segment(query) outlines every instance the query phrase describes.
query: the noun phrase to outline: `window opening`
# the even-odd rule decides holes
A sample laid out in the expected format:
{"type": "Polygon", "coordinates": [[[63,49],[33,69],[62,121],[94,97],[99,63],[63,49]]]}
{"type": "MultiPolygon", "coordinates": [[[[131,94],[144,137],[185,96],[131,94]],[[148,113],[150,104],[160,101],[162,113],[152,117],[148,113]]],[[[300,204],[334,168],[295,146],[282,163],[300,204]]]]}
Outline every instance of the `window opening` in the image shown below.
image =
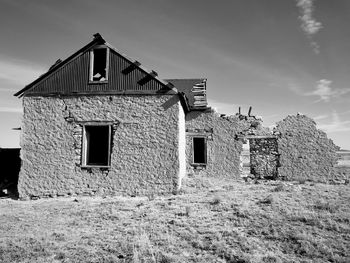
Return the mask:
{"type": "Polygon", "coordinates": [[[110,166],[110,156],[111,134],[111,125],[86,125],[85,128],[84,144],[85,148],[83,152],[84,152],[84,165],[91,166],[110,166]]]}
{"type": "Polygon", "coordinates": [[[193,137],[193,163],[196,164],[206,164],[206,139],[203,137],[193,137]]]}
{"type": "Polygon", "coordinates": [[[108,78],[108,52],[107,48],[97,48],[92,50],[92,58],[91,65],[92,67],[90,80],[96,82],[102,81],[106,81],[108,78]]]}

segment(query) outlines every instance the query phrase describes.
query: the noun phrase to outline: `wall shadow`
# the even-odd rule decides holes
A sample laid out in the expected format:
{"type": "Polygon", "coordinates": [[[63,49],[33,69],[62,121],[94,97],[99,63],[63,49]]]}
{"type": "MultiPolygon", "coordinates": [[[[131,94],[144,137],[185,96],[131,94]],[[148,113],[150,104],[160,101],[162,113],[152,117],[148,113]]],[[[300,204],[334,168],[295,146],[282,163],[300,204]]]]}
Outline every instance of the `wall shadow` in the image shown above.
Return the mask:
{"type": "Polygon", "coordinates": [[[164,110],[166,110],[172,107],[176,104],[178,103],[179,99],[177,96],[171,96],[168,100],[161,105],[164,110]]]}

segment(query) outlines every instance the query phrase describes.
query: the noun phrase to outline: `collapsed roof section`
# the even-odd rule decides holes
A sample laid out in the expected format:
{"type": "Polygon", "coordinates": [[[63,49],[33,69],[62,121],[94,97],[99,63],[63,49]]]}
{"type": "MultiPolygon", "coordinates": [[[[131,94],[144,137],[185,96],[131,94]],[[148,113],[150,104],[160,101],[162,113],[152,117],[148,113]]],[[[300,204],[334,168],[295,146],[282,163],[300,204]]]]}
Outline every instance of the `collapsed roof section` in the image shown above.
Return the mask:
{"type": "Polygon", "coordinates": [[[181,93],[184,94],[187,99],[190,110],[204,110],[208,109],[208,106],[206,94],[206,81],[208,81],[204,78],[198,78],[196,79],[168,79],[164,80],[174,85],[177,90],[181,93]]]}

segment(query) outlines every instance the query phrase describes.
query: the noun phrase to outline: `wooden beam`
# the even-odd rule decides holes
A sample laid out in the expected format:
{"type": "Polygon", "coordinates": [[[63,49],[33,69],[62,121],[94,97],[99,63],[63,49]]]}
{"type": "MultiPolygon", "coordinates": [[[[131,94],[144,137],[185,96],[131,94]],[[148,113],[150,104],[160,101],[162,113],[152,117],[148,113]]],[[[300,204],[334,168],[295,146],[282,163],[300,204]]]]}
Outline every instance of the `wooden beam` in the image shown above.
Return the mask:
{"type": "Polygon", "coordinates": [[[250,105],[248,112],[248,116],[250,117],[251,115],[252,107],[250,105]]]}

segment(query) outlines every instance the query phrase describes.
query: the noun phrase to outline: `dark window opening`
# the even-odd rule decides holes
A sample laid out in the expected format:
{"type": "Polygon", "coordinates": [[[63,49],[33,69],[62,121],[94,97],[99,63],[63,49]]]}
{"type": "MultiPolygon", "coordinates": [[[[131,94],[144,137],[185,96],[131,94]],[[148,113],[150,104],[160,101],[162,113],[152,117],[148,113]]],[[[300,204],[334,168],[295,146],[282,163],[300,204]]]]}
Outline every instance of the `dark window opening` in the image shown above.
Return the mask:
{"type": "Polygon", "coordinates": [[[93,52],[92,71],[92,75],[91,80],[94,81],[106,81],[107,79],[107,57],[108,51],[107,53],[107,48],[98,48],[91,51],[93,52]]]}
{"type": "Polygon", "coordinates": [[[203,137],[194,137],[193,140],[193,163],[196,164],[206,164],[206,139],[203,137]]]}
{"type": "Polygon", "coordinates": [[[100,125],[98,126],[85,126],[85,147],[86,145],[85,154],[85,164],[93,166],[109,166],[110,154],[110,126],[106,125],[100,125]]]}

